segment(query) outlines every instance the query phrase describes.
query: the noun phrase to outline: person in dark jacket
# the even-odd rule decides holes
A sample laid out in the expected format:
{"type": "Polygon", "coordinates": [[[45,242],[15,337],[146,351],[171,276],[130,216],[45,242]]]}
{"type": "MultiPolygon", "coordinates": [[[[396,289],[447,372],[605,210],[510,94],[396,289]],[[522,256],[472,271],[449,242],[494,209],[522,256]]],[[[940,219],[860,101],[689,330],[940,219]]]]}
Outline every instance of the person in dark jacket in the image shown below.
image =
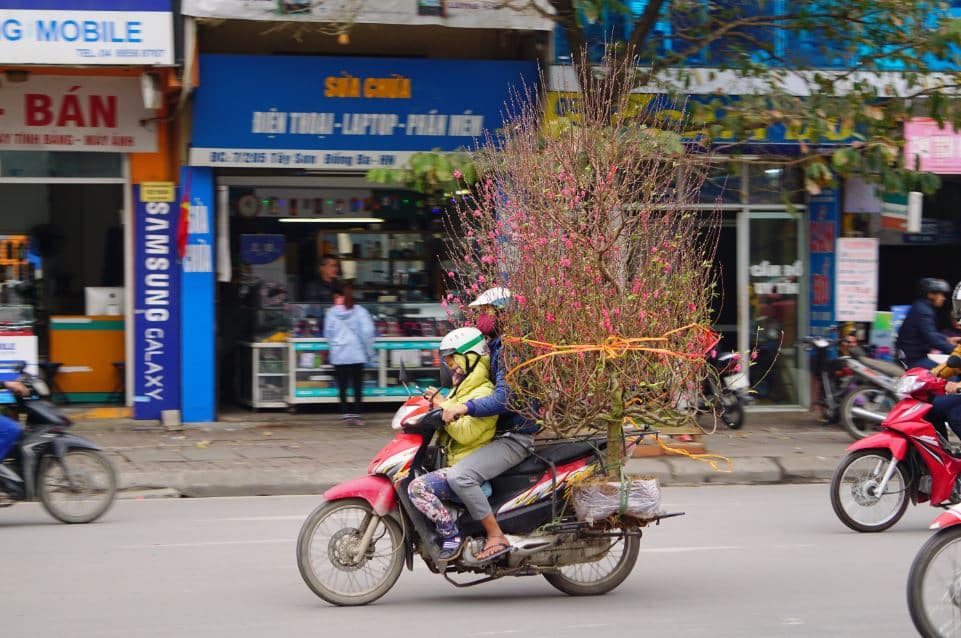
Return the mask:
{"type": "Polygon", "coordinates": [[[947,337],[938,331],[936,323],[936,309],[941,308],[951,292],[951,288],[945,280],[933,278],[923,278],[919,283],[921,297],[914,302],[898,332],[897,345],[901,358],[908,368],[915,367],[934,368],[937,364],[927,356],[934,349],[948,355],[961,340],[959,337],[947,337]]]}
{"type": "Polygon", "coordinates": [[[485,547],[476,557],[485,562],[493,561],[511,551],[510,543],[499,526],[481,486],[527,458],[533,449],[533,436],[539,427],[511,409],[512,401],[511,391],[505,378],[506,374],[497,319],[499,313],[506,311],[511,294],[508,289],[498,287],[486,291],[469,305],[479,312],[475,326],[487,337],[490,354],[490,376],[495,385],[494,392],[488,396],[469,400],[460,404],[445,405],[443,420],[448,423],[467,415],[473,417],[497,416],[497,431],[494,439],[451,467],[447,475],[448,484],[473,517],[482,524],[487,535],[485,547]]]}
{"type": "Polygon", "coordinates": [[[337,278],[339,274],[339,259],[334,255],[326,254],[321,257],[318,267],[318,279],[306,283],[303,302],[334,304],[334,296],[342,293],[343,286],[337,278]]]}

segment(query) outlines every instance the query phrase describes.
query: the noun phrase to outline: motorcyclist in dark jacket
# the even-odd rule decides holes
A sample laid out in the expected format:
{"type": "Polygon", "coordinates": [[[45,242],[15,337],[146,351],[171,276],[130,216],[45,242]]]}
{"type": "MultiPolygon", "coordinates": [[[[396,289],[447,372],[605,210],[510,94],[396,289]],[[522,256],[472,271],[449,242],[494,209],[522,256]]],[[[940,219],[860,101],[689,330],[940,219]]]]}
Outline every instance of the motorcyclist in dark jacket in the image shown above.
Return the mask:
{"type": "Polygon", "coordinates": [[[923,278],[920,282],[921,297],[915,301],[907,315],[898,333],[897,346],[903,361],[908,368],[915,367],[934,368],[937,364],[926,355],[932,350],[938,350],[946,354],[951,352],[961,339],[957,337],[948,338],[938,331],[935,318],[936,309],[942,307],[951,291],[949,284],[942,279],[930,278],[923,278]]]}

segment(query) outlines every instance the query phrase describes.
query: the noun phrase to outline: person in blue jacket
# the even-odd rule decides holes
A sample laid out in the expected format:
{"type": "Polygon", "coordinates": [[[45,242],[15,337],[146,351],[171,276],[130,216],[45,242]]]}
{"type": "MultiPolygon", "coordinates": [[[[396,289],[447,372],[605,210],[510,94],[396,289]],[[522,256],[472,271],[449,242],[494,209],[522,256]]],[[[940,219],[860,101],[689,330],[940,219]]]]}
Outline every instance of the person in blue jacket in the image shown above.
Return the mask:
{"type": "Polygon", "coordinates": [[[363,425],[362,414],[362,397],[364,374],[364,365],[374,357],[374,346],[375,328],[370,315],[366,309],[354,303],[352,287],[344,286],[341,292],[334,294],[334,305],[325,313],[323,336],[328,340],[330,357],[329,362],[334,366],[336,381],[338,386],[343,419],[347,425],[363,425]],[[354,406],[351,410],[347,396],[347,389],[352,387],[354,396],[354,406]]]}
{"type": "MultiPolygon", "coordinates": [[[[8,417],[0,415],[0,460],[5,458],[19,439],[21,435],[22,429],[19,422],[8,417]]],[[[16,379],[18,375],[13,372],[0,372],[0,385],[4,389],[8,390],[20,396],[28,396],[30,392],[28,388],[16,379]]]]}
{"type": "Polygon", "coordinates": [[[922,278],[919,285],[921,297],[914,302],[898,332],[897,345],[901,357],[907,368],[918,367],[932,369],[938,364],[927,356],[931,350],[938,350],[948,355],[961,340],[959,337],[947,337],[938,331],[936,323],[936,310],[944,305],[951,291],[949,284],[942,279],[932,278],[922,278]]]}
{"type": "MultiPolygon", "coordinates": [[[[477,558],[484,562],[490,562],[510,552],[510,543],[499,526],[481,486],[487,481],[499,475],[527,458],[533,450],[533,437],[540,427],[512,409],[513,400],[510,388],[505,378],[507,372],[502,352],[498,315],[507,310],[511,295],[509,288],[497,287],[484,292],[469,306],[477,309],[476,327],[487,337],[490,356],[490,376],[495,385],[494,392],[488,396],[469,400],[463,403],[445,405],[443,420],[449,423],[465,415],[476,417],[498,416],[497,427],[494,439],[452,466],[447,475],[448,484],[468,510],[474,520],[480,521],[487,535],[485,546],[477,558]]],[[[429,387],[428,393],[435,390],[429,387]]]]}

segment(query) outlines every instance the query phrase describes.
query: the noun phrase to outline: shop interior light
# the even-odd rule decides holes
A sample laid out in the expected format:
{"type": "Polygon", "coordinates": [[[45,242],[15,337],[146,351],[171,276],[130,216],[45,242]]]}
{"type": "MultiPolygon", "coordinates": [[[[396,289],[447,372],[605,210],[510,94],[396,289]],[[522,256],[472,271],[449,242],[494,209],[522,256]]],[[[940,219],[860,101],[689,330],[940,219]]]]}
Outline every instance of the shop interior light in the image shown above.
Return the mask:
{"type": "Polygon", "coordinates": [[[288,218],[280,218],[279,221],[289,223],[381,223],[385,221],[383,218],[373,217],[318,217],[314,218],[308,217],[290,217],[288,218]]]}

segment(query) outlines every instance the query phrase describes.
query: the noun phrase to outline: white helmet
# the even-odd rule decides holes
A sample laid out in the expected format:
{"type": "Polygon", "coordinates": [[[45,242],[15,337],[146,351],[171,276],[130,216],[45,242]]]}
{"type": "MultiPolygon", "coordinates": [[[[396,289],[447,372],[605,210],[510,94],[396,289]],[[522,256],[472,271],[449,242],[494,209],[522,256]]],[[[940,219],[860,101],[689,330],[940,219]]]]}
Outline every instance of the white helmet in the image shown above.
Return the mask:
{"type": "Polygon", "coordinates": [[[474,307],[488,305],[492,306],[498,309],[502,309],[506,307],[511,297],[511,292],[508,288],[502,287],[495,287],[487,290],[480,294],[474,301],[469,304],[469,307],[474,307]]]}
{"type": "Polygon", "coordinates": [[[439,348],[441,356],[446,356],[456,354],[467,354],[469,351],[479,355],[485,355],[489,352],[487,344],[483,334],[477,328],[471,327],[464,327],[453,330],[443,337],[439,348]]]}

